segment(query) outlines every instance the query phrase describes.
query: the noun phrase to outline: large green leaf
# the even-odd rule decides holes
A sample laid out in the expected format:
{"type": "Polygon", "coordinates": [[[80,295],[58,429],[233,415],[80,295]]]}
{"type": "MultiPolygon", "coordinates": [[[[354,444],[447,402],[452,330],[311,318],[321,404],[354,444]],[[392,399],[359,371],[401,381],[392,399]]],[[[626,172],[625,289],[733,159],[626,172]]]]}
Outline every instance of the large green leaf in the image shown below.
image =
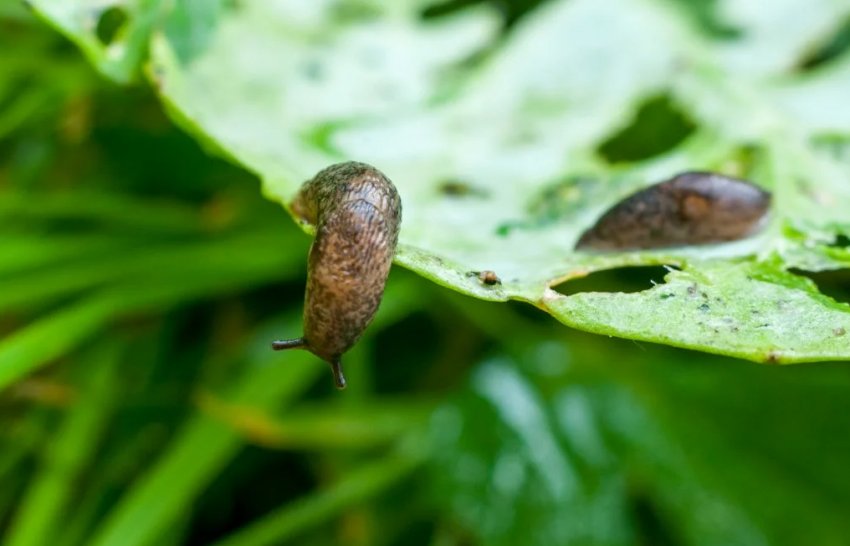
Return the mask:
{"type": "MultiPolygon", "coordinates": [[[[573,327],[760,360],[794,362],[827,358],[850,359],[849,308],[820,294],[817,287],[788,269],[837,270],[850,264],[850,251],[835,242],[850,231],[850,120],[845,105],[850,76],[850,53],[831,57],[833,39],[850,10],[843,0],[717,1],[711,13],[684,0],[562,0],[543,4],[504,33],[497,14],[483,5],[435,18],[423,18],[426,1],[210,2],[188,0],[161,6],[161,22],[152,33],[149,75],[172,115],[194,135],[263,177],[268,197],[287,205],[302,182],[328,163],[354,158],[375,164],[397,182],[405,207],[397,262],[441,284],[485,300],[526,300],[573,327]],[[774,193],[774,206],[767,228],[753,239],[708,247],[602,254],[573,251],[576,240],[607,208],[638,188],[691,169],[709,169],[749,178],[774,193]],[[640,294],[604,293],[561,294],[551,288],[595,271],[633,265],[675,265],[665,285],[640,294]],[[502,284],[485,286],[472,271],[495,270],[502,284]],[[687,290],[726,302],[705,306],[686,296],[687,290]]],[[[34,2],[78,6],[85,2],[34,2]]]]}

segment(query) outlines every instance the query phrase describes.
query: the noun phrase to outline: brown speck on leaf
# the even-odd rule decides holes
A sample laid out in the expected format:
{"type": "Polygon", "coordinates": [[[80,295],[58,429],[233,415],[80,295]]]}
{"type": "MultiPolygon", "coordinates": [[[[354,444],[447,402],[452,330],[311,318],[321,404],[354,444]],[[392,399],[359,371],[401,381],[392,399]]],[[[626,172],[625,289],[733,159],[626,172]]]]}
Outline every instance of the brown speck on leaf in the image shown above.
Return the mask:
{"type": "Polygon", "coordinates": [[[660,248],[717,243],[742,239],[756,232],[761,226],[769,208],[771,195],[750,182],[710,172],[685,172],[670,179],[641,190],[617,203],[601,216],[594,226],[583,234],[576,245],[577,249],[609,251],[660,248]]]}
{"type": "Polygon", "coordinates": [[[837,338],[846,334],[846,331],[844,327],[838,327],[833,329],[833,333],[837,338]]]}
{"type": "Polygon", "coordinates": [[[441,194],[452,197],[487,197],[487,191],[456,179],[450,179],[442,182],[438,187],[441,194]]]}
{"type": "Polygon", "coordinates": [[[765,358],[765,363],[775,364],[780,363],[781,353],[777,351],[770,351],[765,358]]]}
{"type": "Polygon", "coordinates": [[[467,273],[467,277],[477,277],[479,281],[486,285],[492,286],[493,285],[501,284],[501,280],[494,271],[490,270],[485,270],[483,271],[471,271],[467,273]]]}

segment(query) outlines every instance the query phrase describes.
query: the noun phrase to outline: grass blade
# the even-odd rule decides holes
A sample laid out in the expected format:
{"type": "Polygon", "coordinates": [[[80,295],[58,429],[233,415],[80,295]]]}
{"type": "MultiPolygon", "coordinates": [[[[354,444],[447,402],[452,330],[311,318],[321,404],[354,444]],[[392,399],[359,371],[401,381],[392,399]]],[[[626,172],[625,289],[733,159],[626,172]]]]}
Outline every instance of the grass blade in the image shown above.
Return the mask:
{"type": "Polygon", "coordinates": [[[61,516],[70,506],[77,478],[86,465],[94,459],[93,453],[98,443],[98,439],[110,414],[111,392],[119,359],[118,345],[109,342],[94,356],[85,370],[83,387],[78,398],[54,439],[47,447],[47,455],[40,471],[28,488],[12,526],[7,546],[39,546],[53,543],[55,534],[60,530],[61,516]]]}
{"type": "Polygon", "coordinates": [[[213,546],[276,546],[292,540],[295,536],[332,518],[348,507],[361,503],[385,490],[400,481],[418,466],[419,459],[410,455],[395,455],[375,463],[368,464],[354,471],[328,489],[274,511],[253,524],[223,540],[213,546]]]}

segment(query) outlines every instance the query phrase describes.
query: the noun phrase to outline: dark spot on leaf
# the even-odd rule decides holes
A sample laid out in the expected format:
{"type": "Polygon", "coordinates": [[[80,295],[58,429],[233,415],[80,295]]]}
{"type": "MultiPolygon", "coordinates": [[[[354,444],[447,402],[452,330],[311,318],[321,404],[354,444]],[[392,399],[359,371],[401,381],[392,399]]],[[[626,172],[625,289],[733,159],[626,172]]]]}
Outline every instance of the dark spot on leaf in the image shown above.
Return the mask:
{"type": "Polygon", "coordinates": [[[659,297],[659,299],[664,300],[669,299],[675,297],[675,294],[671,293],[662,293],[659,297]]]}
{"type": "Polygon", "coordinates": [[[850,159],[850,135],[839,133],[829,132],[816,135],[811,139],[811,143],[817,151],[827,155],[830,158],[840,161],[845,161],[850,159]]]}
{"type": "Polygon", "coordinates": [[[687,289],[687,293],[691,296],[695,296],[697,293],[698,289],[696,283],[692,283],[694,284],[689,285],[687,289]]]}
{"type": "Polygon", "coordinates": [[[838,58],[850,48],[850,17],[847,17],[834,33],[810,49],[798,64],[800,71],[810,71],[828,63],[838,58]]]}
{"type": "Polygon", "coordinates": [[[819,292],[838,302],[850,304],[850,269],[844,269],[828,271],[814,272],[807,271],[794,268],[789,270],[791,273],[805,277],[811,280],[817,287],[819,292]]]}
{"type": "Polygon", "coordinates": [[[703,312],[707,312],[710,310],[710,306],[708,304],[704,303],[698,307],[699,312],[700,311],[703,312]]]}
{"type": "Polygon", "coordinates": [[[597,150],[609,163],[631,162],[638,161],[659,155],[672,149],[695,131],[695,123],[678,108],[669,95],[664,94],[649,98],[640,106],[631,123],[599,146],[597,150]]]}
{"type": "Polygon", "coordinates": [[[325,68],[321,61],[317,59],[310,59],[304,61],[300,66],[300,71],[306,79],[316,82],[321,81],[325,75],[325,68]]]}
{"type": "Polygon", "coordinates": [[[569,280],[551,288],[564,295],[571,295],[582,292],[634,293],[644,291],[664,282],[664,277],[669,273],[670,269],[678,269],[672,266],[636,266],[611,269],[595,272],[581,278],[569,280]]]}
{"type": "Polygon", "coordinates": [[[572,175],[547,186],[529,203],[528,209],[529,213],[540,226],[555,222],[569,216],[578,208],[591,201],[593,195],[601,189],[600,181],[596,177],[580,175],[572,175]]]}
{"type": "Polygon", "coordinates": [[[332,19],[339,23],[349,24],[366,22],[377,19],[381,16],[381,9],[371,2],[367,2],[360,0],[350,0],[346,1],[338,1],[332,5],[330,14],[332,19]]]}
{"type": "Polygon", "coordinates": [[[596,224],[583,233],[576,245],[577,250],[610,251],[661,248],[718,243],[736,240],[749,236],[761,227],[771,201],[770,194],[750,182],[710,172],[686,172],[632,194],[614,205],[600,217],[596,224]]]}
{"type": "MultiPolygon", "coordinates": [[[[510,220],[503,223],[497,228],[497,235],[506,236],[515,229],[540,229],[564,220],[569,220],[575,217],[576,213],[596,201],[606,192],[611,191],[611,184],[603,185],[600,180],[592,176],[578,175],[571,175],[548,185],[532,198],[527,206],[527,217],[523,219],[510,220]]],[[[616,186],[617,180],[611,182],[616,186]]]]}
{"type": "Polygon", "coordinates": [[[523,227],[525,225],[523,223],[515,221],[510,221],[500,224],[496,229],[495,234],[500,237],[507,237],[514,229],[523,227]]]}
{"type": "Polygon", "coordinates": [[[97,37],[102,45],[108,46],[114,42],[120,32],[126,25],[128,21],[128,15],[125,8],[117,6],[112,6],[103,11],[99,16],[95,31],[97,37]]]}
{"type": "Polygon", "coordinates": [[[454,197],[478,197],[483,198],[488,196],[489,192],[483,189],[471,185],[463,181],[455,179],[447,179],[438,184],[438,188],[439,192],[447,196],[454,197]]]}
{"type": "Polygon", "coordinates": [[[846,329],[842,327],[838,327],[833,329],[833,335],[837,337],[838,337],[842,336],[846,334],[846,329]]]}

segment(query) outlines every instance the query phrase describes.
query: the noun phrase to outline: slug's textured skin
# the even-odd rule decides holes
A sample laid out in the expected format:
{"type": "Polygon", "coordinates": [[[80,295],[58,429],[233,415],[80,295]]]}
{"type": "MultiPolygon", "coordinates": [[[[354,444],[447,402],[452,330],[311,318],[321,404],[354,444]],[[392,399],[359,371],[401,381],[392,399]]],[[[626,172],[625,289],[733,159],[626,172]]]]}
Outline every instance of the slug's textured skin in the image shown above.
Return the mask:
{"type": "Polygon", "coordinates": [[[331,364],[337,386],[342,389],[345,385],[340,358],[358,340],[378,309],[396,249],[401,219],[401,204],[398,192],[390,180],[375,168],[363,163],[347,162],[328,167],[304,184],[292,204],[292,210],[306,221],[316,226],[316,235],[310,250],[304,313],[304,336],[299,339],[273,342],[274,349],[304,348],[331,364]]]}
{"type": "Polygon", "coordinates": [[[762,225],[771,201],[770,194],[749,182],[709,172],[686,172],[640,191],[626,198],[607,211],[594,226],[585,232],[576,245],[576,249],[612,250],[648,249],[724,242],[741,239],[757,231],[762,225]]]}

